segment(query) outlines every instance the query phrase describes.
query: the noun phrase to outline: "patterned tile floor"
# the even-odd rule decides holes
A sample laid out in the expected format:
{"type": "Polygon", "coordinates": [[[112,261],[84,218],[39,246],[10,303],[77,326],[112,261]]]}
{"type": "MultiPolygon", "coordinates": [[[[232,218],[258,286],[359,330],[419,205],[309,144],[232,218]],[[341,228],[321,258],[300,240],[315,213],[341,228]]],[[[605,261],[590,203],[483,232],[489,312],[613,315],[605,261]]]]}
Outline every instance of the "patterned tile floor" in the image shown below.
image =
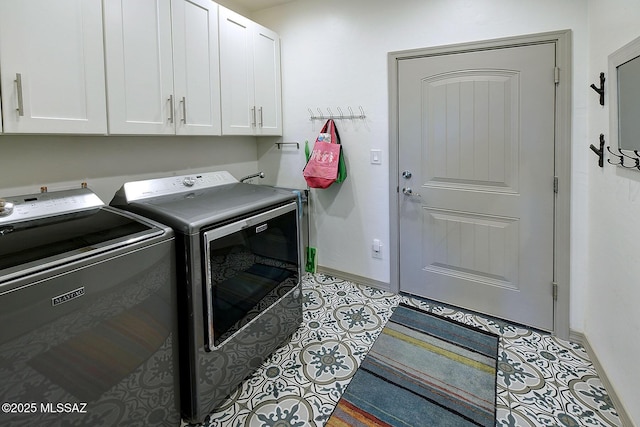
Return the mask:
{"type": "Polygon", "coordinates": [[[390,293],[323,275],[306,275],[303,282],[304,296],[304,321],[289,343],[280,348],[213,413],[207,418],[203,426],[300,427],[324,425],[344,390],[397,304],[401,301],[499,334],[501,339],[498,357],[497,400],[497,426],[620,426],[620,421],[610,399],[585,351],[582,346],[502,321],[493,320],[429,302],[390,293]]]}

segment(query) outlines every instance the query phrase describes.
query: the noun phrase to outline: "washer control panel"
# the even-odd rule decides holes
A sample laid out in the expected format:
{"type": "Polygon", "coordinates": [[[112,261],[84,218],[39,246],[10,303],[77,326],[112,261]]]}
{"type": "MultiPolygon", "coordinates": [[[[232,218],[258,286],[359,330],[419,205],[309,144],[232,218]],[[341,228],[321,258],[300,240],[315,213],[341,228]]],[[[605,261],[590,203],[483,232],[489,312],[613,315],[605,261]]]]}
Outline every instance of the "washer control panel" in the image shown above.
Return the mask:
{"type": "Polygon", "coordinates": [[[134,181],[125,183],[123,187],[127,203],[128,202],[161,196],[181,193],[190,190],[209,188],[234,183],[240,182],[227,171],[217,171],[197,174],[153,179],[140,181],[134,181]]]}
{"type": "Polygon", "coordinates": [[[0,199],[0,224],[13,223],[23,221],[31,220],[100,207],[104,205],[97,195],[88,189],[75,189],[73,190],[65,190],[46,193],[40,193],[17,196],[4,197],[0,199]]]}

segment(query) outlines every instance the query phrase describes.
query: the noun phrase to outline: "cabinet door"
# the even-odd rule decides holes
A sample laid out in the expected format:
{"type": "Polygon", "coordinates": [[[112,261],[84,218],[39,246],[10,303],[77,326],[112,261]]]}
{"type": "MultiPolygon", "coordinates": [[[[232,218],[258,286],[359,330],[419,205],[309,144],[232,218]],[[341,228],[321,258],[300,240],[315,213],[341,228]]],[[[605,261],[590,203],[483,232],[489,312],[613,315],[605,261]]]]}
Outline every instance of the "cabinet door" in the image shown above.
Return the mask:
{"type": "Polygon", "coordinates": [[[106,112],[104,62],[102,36],[102,12],[100,0],[39,0],[17,1],[0,1],[0,68],[4,131],[8,133],[106,133],[106,112]]]}
{"type": "Polygon", "coordinates": [[[254,70],[255,92],[255,104],[257,111],[256,135],[282,135],[282,111],[281,88],[280,59],[280,43],[278,35],[269,29],[256,25],[256,29],[254,33],[254,70]]]}
{"type": "Polygon", "coordinates": [[[176,133],[192,135],[221,135],[220,101],[219,55],[218,44],[218,5],[208,0],[172,0],[172,18],[174,85],[177,109],[176,116],[176,133]]]}
{"type": "Polygon", "coordinates": [[[253,22],[242,16],[223,7],[220,7],[220,64],[222,119],[222,133],[229,135],[253,135],[257,117],[254,100],[253,35],[253,22]]]}
{"type": "Polygon", "coordinates": [[[177,101],[173,93],[173,76],[171,26],[171,7],[170,0],[104,0],[105,28],[105,38],[109,124],[109,134],[175,134],[177,101]]]}

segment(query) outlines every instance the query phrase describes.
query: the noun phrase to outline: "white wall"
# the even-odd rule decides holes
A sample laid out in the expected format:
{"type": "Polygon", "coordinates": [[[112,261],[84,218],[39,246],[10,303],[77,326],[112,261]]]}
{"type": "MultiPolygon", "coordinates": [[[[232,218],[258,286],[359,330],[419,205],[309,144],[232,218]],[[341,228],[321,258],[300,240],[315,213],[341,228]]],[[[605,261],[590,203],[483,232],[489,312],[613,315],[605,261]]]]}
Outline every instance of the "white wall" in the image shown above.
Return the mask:
{"type": "MultiPolygon", "coordinates": [[[[589,154],[588,174],[589,178],[589,222],[587,234],[589,238],[589,262],[585,266],[588,279],[588,303],[585,310],[585,334],[623,403],[629,416],[640,426],[640,371],[637,361],[640,350],[640,260],[640,172],[626,171],[605,163],[604,168],[598,168],[595,155],[589,154]]],[[[608,55],[640,36],[640,3],[636,0],[618,0],[612,8],[612,2],[589,0],[590,55],[589,70],[590,83],[599,84],[599,73],[604,72],[608,80],[608,55]]],[[[606,85],[605,107],[600,106],[597,94],[589,89],[589,117],[588,142],[598,146],[598,135],[603,132],[608,146],[610,142],[609,109],[609,89],[606,85]]]]}
{"type": "Polygon", "coordinates": [[[127,181],[213,170],[228,170],[238,178],[256,171],[258,166],[255,137],[179,137],[161,136],[157,137],[79,136],[24,136],[0,135],[0,197],[38,192],[41,186],[47,186],[49,191],[79,187],[81,182],[85,182],[107,204],[121,185],[127,181]]]}
{"type": "MultiPolygon", "coordinates": [[[[347,159],[349,176],[344,184],[312,193],[312,214],[316,220],[310,241],[319,249],[319,265],[388,284],[390,277],[389,253],[388,148],[388,99],[387,52],[566,29],[573,30],[573,168],[572,177],[571,328],[583,332],[587,276],[587,162],[592,160],[585,147],[587,139],[587,70],[588,62],[587,3],[583,0],[525,0],[516,2],[507,0],[400,0],[392,2],[385,0],[302,0],[254,13],[253,19],[277,31],[282,41],[283,98],[284,102],[284,141],[314,141],[321,122],[310,122],[307,108],[341,108],[362,106],[367,116],[365,121],[338,121],[347,159]],[[372,259],[370,247],[373,237],[383,240],[383,260],[372,259]],[[369,164],[369,151],[372,147],[383,149],[383,165],[369,164]]],[[[259,165],[282,186],[305,186],[300,172],[304,165],[304,150],[292,148],[277,150],[271,142],[261,141],[259,145],[259,165]]]]}

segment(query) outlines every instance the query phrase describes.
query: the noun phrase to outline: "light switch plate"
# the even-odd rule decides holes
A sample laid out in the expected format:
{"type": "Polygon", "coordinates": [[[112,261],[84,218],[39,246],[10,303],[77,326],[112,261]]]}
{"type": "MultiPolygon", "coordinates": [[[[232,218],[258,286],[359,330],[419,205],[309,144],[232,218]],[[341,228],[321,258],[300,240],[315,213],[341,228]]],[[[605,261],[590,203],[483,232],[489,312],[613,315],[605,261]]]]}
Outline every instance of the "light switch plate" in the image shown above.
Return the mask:
{"type": "Polygon", "coordinates": [[[372,257],[375,258],[382,258],[382,244],[380,240],[378,239],[373,239],[372,248],[371,246],[372,253],[372,257]]]}
{"type": "Polygon", "coordinates": [[[382,150],[380,149],[371,149],[370,152],[370,160],[371,164],[382,164],[382,150]]]}

